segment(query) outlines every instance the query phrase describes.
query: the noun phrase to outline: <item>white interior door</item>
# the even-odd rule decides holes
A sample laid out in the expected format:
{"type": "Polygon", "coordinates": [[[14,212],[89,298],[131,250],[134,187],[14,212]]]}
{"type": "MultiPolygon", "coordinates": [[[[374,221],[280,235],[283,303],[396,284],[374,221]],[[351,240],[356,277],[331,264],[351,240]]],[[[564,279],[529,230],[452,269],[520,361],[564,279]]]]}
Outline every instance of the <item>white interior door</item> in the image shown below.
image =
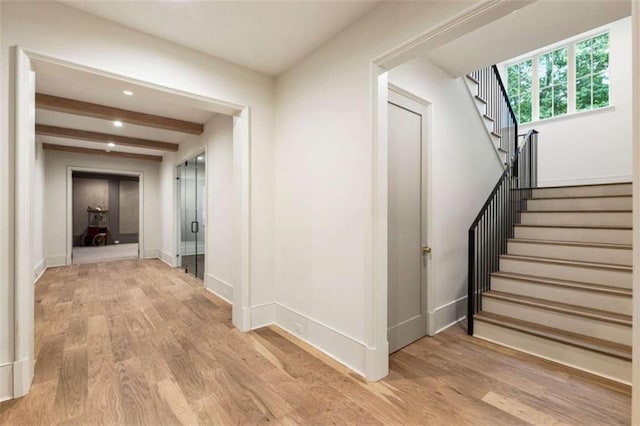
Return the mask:
{"type": "Polygon", "coordinates": [[[428,334],[427,315],[427,266],[430,248],[426,246],[426,191],[427,186],[425,169],[427,149],[425,145],[427,117],[425,107],[393,91],[389,91],[389,99],[388,178],[388,333],[389,353],[393,352],[428,334]]]}

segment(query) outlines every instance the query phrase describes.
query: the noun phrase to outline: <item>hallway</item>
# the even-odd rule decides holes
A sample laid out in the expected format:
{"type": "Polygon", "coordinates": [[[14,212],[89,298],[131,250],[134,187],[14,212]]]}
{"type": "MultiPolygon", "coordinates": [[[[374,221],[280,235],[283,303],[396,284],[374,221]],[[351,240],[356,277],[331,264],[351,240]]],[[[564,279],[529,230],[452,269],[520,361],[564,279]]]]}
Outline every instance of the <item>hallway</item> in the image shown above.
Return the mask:
{"type": "Polygon", "coordinates": [[[293,337],[270,327],[243,334],[231,326],[231,306],[204,290],[201,282],[156,260],[135,260],[55,268],[48,270],[36,286],[36,371],[33,387],[26,397],[0,404],[0,424],[226,424],[275,422],[279,424],[526,424],[626,424],[630,422],[630,397],[626,392],[601,386],[595,377],[466,336],[463,330],[455,326],[435,337],[423,339],[391,356],[390,375],[381,382],[369,383],[293,337]]]}

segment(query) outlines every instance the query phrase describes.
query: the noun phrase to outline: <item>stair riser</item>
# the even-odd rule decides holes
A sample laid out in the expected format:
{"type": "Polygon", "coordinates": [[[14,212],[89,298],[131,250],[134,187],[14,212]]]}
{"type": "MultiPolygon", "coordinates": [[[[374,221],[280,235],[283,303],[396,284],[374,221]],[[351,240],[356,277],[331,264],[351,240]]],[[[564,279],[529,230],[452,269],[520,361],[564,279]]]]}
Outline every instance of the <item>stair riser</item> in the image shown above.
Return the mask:
{"type": "Polygon", "coordinates": [[[521,227],[515,226],[515,238],[547,240],[552,241],[588,242],[599,243],[624,244],[632,244],[632,231],[619,229],[583,229],[561,228],[535,228],[521,227]]]}
{"type": "Polygon", "coordinates": [[[628,315],[632,315],[632,299],[628,296],[622,296],[584,290],[579,288],[561,287],[511,279],[503,277],[491,277],[491,289],[493,290],[555,302],[568,302],[573,305],[628,315]]]}
{"type": "Polygon", "coordinates": [[[606,263],[628,266],[632,266],[632,250],[597,247],[584,247],[580,246],[528,243],[523,243],[511,241],[508,244],[508,254],[527,256],[543,257],[557,259],[583,261],[587,262],[606,263]]]}
{"type": "Polygon", "coordinates": [[[632,185],[627,183],[628,184],[599,185],[576,187],[541,188],[532,190],[534,198],[551,197],[570,197],[591,196],[614,195],[632,195],[632,185]]]}
{"type": "Polygon", "coordinates": [[[527,210],[547,211],[570,210],[632,210],[632,197],[608,197],[606,198],[580,198],[574,199],[570,198],[558,199],[533,199],[527,201],[527,210]]]}
{"type": "Polygon", "coordinates": [[[560,226],[608,226],[631,227],[633,221],[631,212],[591,212],[587,213],[579,212],[560,212],[562,213],[552,212],[537,213],[529,212],[523,212],[521,216],[521,224],[525,225],[560,226]]]}
{"type": "Polygon", "coordinates": [[[617,358],[536,336],[481,321],[474,321],[474,337],[480,338],[525,352],[550,360],[624,383],[631,384],[631,362],[617,358]]]}
{"type": "Polygon", "coordinates": [[[613,286],[622,288],[631,289],[632,285],[632,273],[628,271],[622,271],[610,269],[603,269],[587,267],[575,265],[568,265],[512,259],[500,258],[500,271],[548,278],[569,280],[588,283],[613,286]]]}
{"type": "Polygon", "coordinates": [[[617,343],[628,345],[632,345],[632,334],[631,327],[626,326],[574,315],[556,312],[543,309],[536,307],[528,306],[487,297],[483,297],[482,302],[483,311],[500,315],[506,316],[541,325],[584,335],[593,337],[617,343]]]}

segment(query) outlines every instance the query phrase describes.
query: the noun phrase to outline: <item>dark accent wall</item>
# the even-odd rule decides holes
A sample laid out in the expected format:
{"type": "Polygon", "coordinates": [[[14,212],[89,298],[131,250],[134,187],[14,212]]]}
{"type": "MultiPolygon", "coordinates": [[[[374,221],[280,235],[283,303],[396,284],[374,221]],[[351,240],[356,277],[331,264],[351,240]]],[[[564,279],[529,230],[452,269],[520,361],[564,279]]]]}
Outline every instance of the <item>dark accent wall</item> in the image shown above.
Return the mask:
{"type": "MultiPolygon", "coordinates": [[[[76,178],[91,179],[98,179],[108,182],[108,206],[101,206],[109,209],[109,233],[108,244],[111,245],[118,241],[122,244],[139,242],[139,233],[120,233],[120,198],[120,183],[124,181],[130,181],[139,182],[139,178],[136,176],[116,175],[84,172],[78,172],[74,171],[72,175],[74,187],[76,184],[76,178]]],[[[74,207],[73,212],[82,211],[83,217],[79,218],[74,217],[72,221],[75,224],[78,219],[83,224],[81,232],[74,228],[73,243],[74,246],[84,246],[83,242],[81,241],[82,233],[86,230],[88,217],[86,210],[87,206],[80,206],[76,209],[76,201],[74,198],[73,203],[74,207]]],[[[139,197],[136,197],[134,202],[139,204],[139,197]]],[[[139,211],[139,205],[136,209],[127,209],[139,211]]]]}

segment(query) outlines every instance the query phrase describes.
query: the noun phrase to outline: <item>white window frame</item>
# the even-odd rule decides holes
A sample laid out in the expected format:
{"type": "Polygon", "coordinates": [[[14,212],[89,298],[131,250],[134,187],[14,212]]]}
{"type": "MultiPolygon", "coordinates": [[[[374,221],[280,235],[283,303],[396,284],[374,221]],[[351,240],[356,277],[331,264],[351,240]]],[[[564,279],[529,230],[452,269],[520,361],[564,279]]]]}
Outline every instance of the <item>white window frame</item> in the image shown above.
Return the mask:
{"type": "Polygon", "coordinates": [[[545,47],[544,49],[527,54],[513,59],[503,64],[506,87],[508,93],[508,68],[513,65],[520,63],[527,60],[532,60],[532,83],[531,88],[532,92],[531,96],[532,100],[532,121],[525,123],[518,123],[526,125],[540,121],[551,120],[562,117],[566,117],[575,114],[580,114],[609,107],[612,105],[611,98],[611,85],[609,85],[609,102],[607,106],[580,111],[576,111],[576,45],[583,41],[597,37],[604,34],[609,34],[609,61],[608,65],[609,75],[609,82],[611,82],[611,33],[609,27],[598,29],[588,33],[582,34],[578,37],[545,47]],[[563,48],[567,48],[568,52],[567,63],[567,113],[546,118],[540,120],[539,97],[538,63],[540,56],[563,48]]]}

